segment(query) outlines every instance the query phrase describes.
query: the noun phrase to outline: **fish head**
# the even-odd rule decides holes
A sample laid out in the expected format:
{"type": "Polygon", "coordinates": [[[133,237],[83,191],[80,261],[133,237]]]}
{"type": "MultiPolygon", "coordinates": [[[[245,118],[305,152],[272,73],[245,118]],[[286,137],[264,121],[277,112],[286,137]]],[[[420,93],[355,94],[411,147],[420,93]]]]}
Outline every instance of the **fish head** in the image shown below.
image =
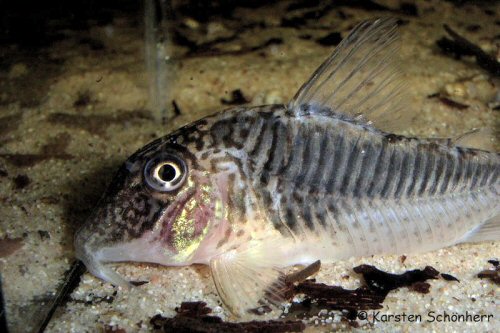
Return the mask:
{"type": "Polygon", "coordinates": [[[225,176],[210,169],[210,162],[198,159],[199,154],[209,152],[200,147],[201,132],[206,124],[205,120],[183,128],[172,134],[152,142],[133,154],[119,169],[107,190],[88,219],[75,235],[75,245],[76,257],[84,262],[90,272],[96,276],[116,285],[129,286],[128,282],[103,263],[127,261],[149,262],[172,266],[188,265],[196,262],[205,263],[207,248],[204,244],[213,243],[213,237],[220,233],[226,223],[224,210],[227,200],[224,190],[225,176]]]}

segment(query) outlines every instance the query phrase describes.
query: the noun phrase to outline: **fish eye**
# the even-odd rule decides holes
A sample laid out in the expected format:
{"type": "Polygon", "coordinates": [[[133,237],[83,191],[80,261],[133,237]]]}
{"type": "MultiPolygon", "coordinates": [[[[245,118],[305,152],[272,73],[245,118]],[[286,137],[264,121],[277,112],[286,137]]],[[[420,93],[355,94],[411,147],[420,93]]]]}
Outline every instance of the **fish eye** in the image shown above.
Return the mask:
{"type": "Polygon", "coordinates": [[[185,181],[187,173],[187,168],[185,162],[181,159],[173,155],[167,154],[154,158],[148,161],[144,169],[144,174],[147,185],[158,191],[167,192],[178,189],[185,181]]]}

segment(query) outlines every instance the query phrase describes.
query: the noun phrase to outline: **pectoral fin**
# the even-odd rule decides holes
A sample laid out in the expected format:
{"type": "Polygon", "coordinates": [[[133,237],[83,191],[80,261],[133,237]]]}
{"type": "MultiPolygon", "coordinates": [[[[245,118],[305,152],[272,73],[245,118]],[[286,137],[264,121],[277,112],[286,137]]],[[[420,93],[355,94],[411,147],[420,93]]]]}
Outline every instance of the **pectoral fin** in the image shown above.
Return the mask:
{"type": "Polygon", "coordinates": [[[258,307],[260,302],[265,301],[276,303],[280,298],[280,290],[284,290],[284,282],[279,278],[283,275],[281,271],[276,265],[265,258],[265,253],[259,247],[249,247],[246,249],[233,249],[214,258],[210,261],[210,265],[214,282],[218,292],[224,304],[233,314],[237,315],[241,314],[250,309],[258,307]]]}

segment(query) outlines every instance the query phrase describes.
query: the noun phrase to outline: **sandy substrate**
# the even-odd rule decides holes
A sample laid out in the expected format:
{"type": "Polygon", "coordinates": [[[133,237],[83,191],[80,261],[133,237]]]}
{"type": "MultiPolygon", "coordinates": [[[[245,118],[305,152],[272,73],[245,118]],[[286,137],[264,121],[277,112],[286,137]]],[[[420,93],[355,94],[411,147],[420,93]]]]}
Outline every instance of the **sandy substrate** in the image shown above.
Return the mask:
{"type": "MultiPolygon", "coordinates": [[[[186,123],[225,108],[220,99],[229,99],[232,91],[240,89],[251,105],[287,102],[310,74],[332,50],[332,46],[321,45],[317,40],[335,31],[344,36],[355,23],[371,17],[391,15],[403,19],[401,51],[410,93],[405,105],[417,116],[406,133],[423,136],[456,136],[472,128],[494,124],[499,118],[498,111],[493,110],[495,98],[499,99],[499,83],[474,63],[473,58],[457,60],[444,56],[434,42],[446,34],[441,26],[446,23],[491,54],[499,54],[499,36],[500,6],[491,4],[478,7],[467,4],[457,7],[450,2],[419,1],[418,17],[394,11],[341,7],[332,9],[316,20],[309,20],[298,26],[284,26],[283,19],[302,15],[302,10],[287,11],[288,1],[255,9],[237,8],[232,14],[237,19],[219,18],[207,24],[179,17],[178,25],[184,34],[197,41],[204,42],[227,36],[237,36],[215,45],[219,52],[195,52],[182,45],[174,45],[176,78],[172,85],[172,94],[182,114],[162,126],[149,111],[147,83],[142,52],[143,34],[136,17],[117,15],[110,24],[95,26],[87,31],[63,31],[64,38],[43,50],[36,61],[31,57],[19,57],[15,46],[5,51],[10,60],[0,71],[0,264],[9,323],[13,333],[35,330],[37,323],[28,319],[51,299],[73,259],[73,233],[88,215],[118,166],[133,152],[154,138],[161,136],[186,123]],[[457,107],[431,96],[437,93],[468,107],[457,107]],[[102,43],[98,48],[88,40],[102,43]]],[[[340,321],[338,311],[322,319],[312,316],[306,320],[308,332],[333,330],[434,331],[494,332],[500,329],[499,287],[490,281],[477,278],[477,273],[491,267],[486,260],[500,257],[500,242],[461,245],[421,255],[408,254],[403,264],[400,256],[379,256],[360,258],[323,266],[316,278],[320,282],[352,288],[360,286],[359,276],[351,269],[365,262],[391,273],[429,266],[459,278],[460,282],[432,280],[430,294],[419,294],[403,288],[389,294],[379,314],[411,314],[423,316],[422,322],[359,321],[360,327],[356,329],[340,321]],[[463,314],[467,312],[492,316],[480,322],[429,322],[429,311],[463,314]]],[[[156,314],[171,316],[182,301],[204,300],[223,319],[233,319],[222,307],[206,267],[171,268],[145,264],[119,264],[118,271],[131,279],[151,281],[131,290],[118,289],[86,273],[65,304],[57,310],[47,328],[48,332],[93,332],[112,327],[132,332],[150,330],[149,319],[156,314]]],[[[241,320],[278,318],[282,312],[274,311],[263,316],[248,317],[241,320]]],[[[387,1],[389,8],[399,8],[397,1],[387,1]]]]}

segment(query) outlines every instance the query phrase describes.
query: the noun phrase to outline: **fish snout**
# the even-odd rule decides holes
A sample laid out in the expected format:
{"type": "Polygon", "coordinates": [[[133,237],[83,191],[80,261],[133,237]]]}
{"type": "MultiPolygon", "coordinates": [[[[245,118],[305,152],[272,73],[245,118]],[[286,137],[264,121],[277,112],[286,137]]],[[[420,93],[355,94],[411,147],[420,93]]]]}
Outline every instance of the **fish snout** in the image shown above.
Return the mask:
{"type": "Polygon", "coordinates": [[[102,248],[104,248],[105,240],[105,234],[100,233],[99,230],[100,229],[96,223],[96,219],[99,214],[93,214],[79,230],[75,233],[74,241],[75,257],[83,262],[90,273],[99,278],[114,285],[127,288],[131,286],[130,282],[126,280],[110,268],[105,266],[105,263],[102,259],[102,248]]]}
{"type": "Polygon", "coordinates": [[[99,278],[116,286],[127,288],[131,287],[133,285],[110,268],[104,265],[104,263],[100,257],[101,251],[97,248],[94,245],[89,239],[85,237],[85,232],[81,230],[75,235],[75,256],[84,263],[90,273],[99,278]]]}

